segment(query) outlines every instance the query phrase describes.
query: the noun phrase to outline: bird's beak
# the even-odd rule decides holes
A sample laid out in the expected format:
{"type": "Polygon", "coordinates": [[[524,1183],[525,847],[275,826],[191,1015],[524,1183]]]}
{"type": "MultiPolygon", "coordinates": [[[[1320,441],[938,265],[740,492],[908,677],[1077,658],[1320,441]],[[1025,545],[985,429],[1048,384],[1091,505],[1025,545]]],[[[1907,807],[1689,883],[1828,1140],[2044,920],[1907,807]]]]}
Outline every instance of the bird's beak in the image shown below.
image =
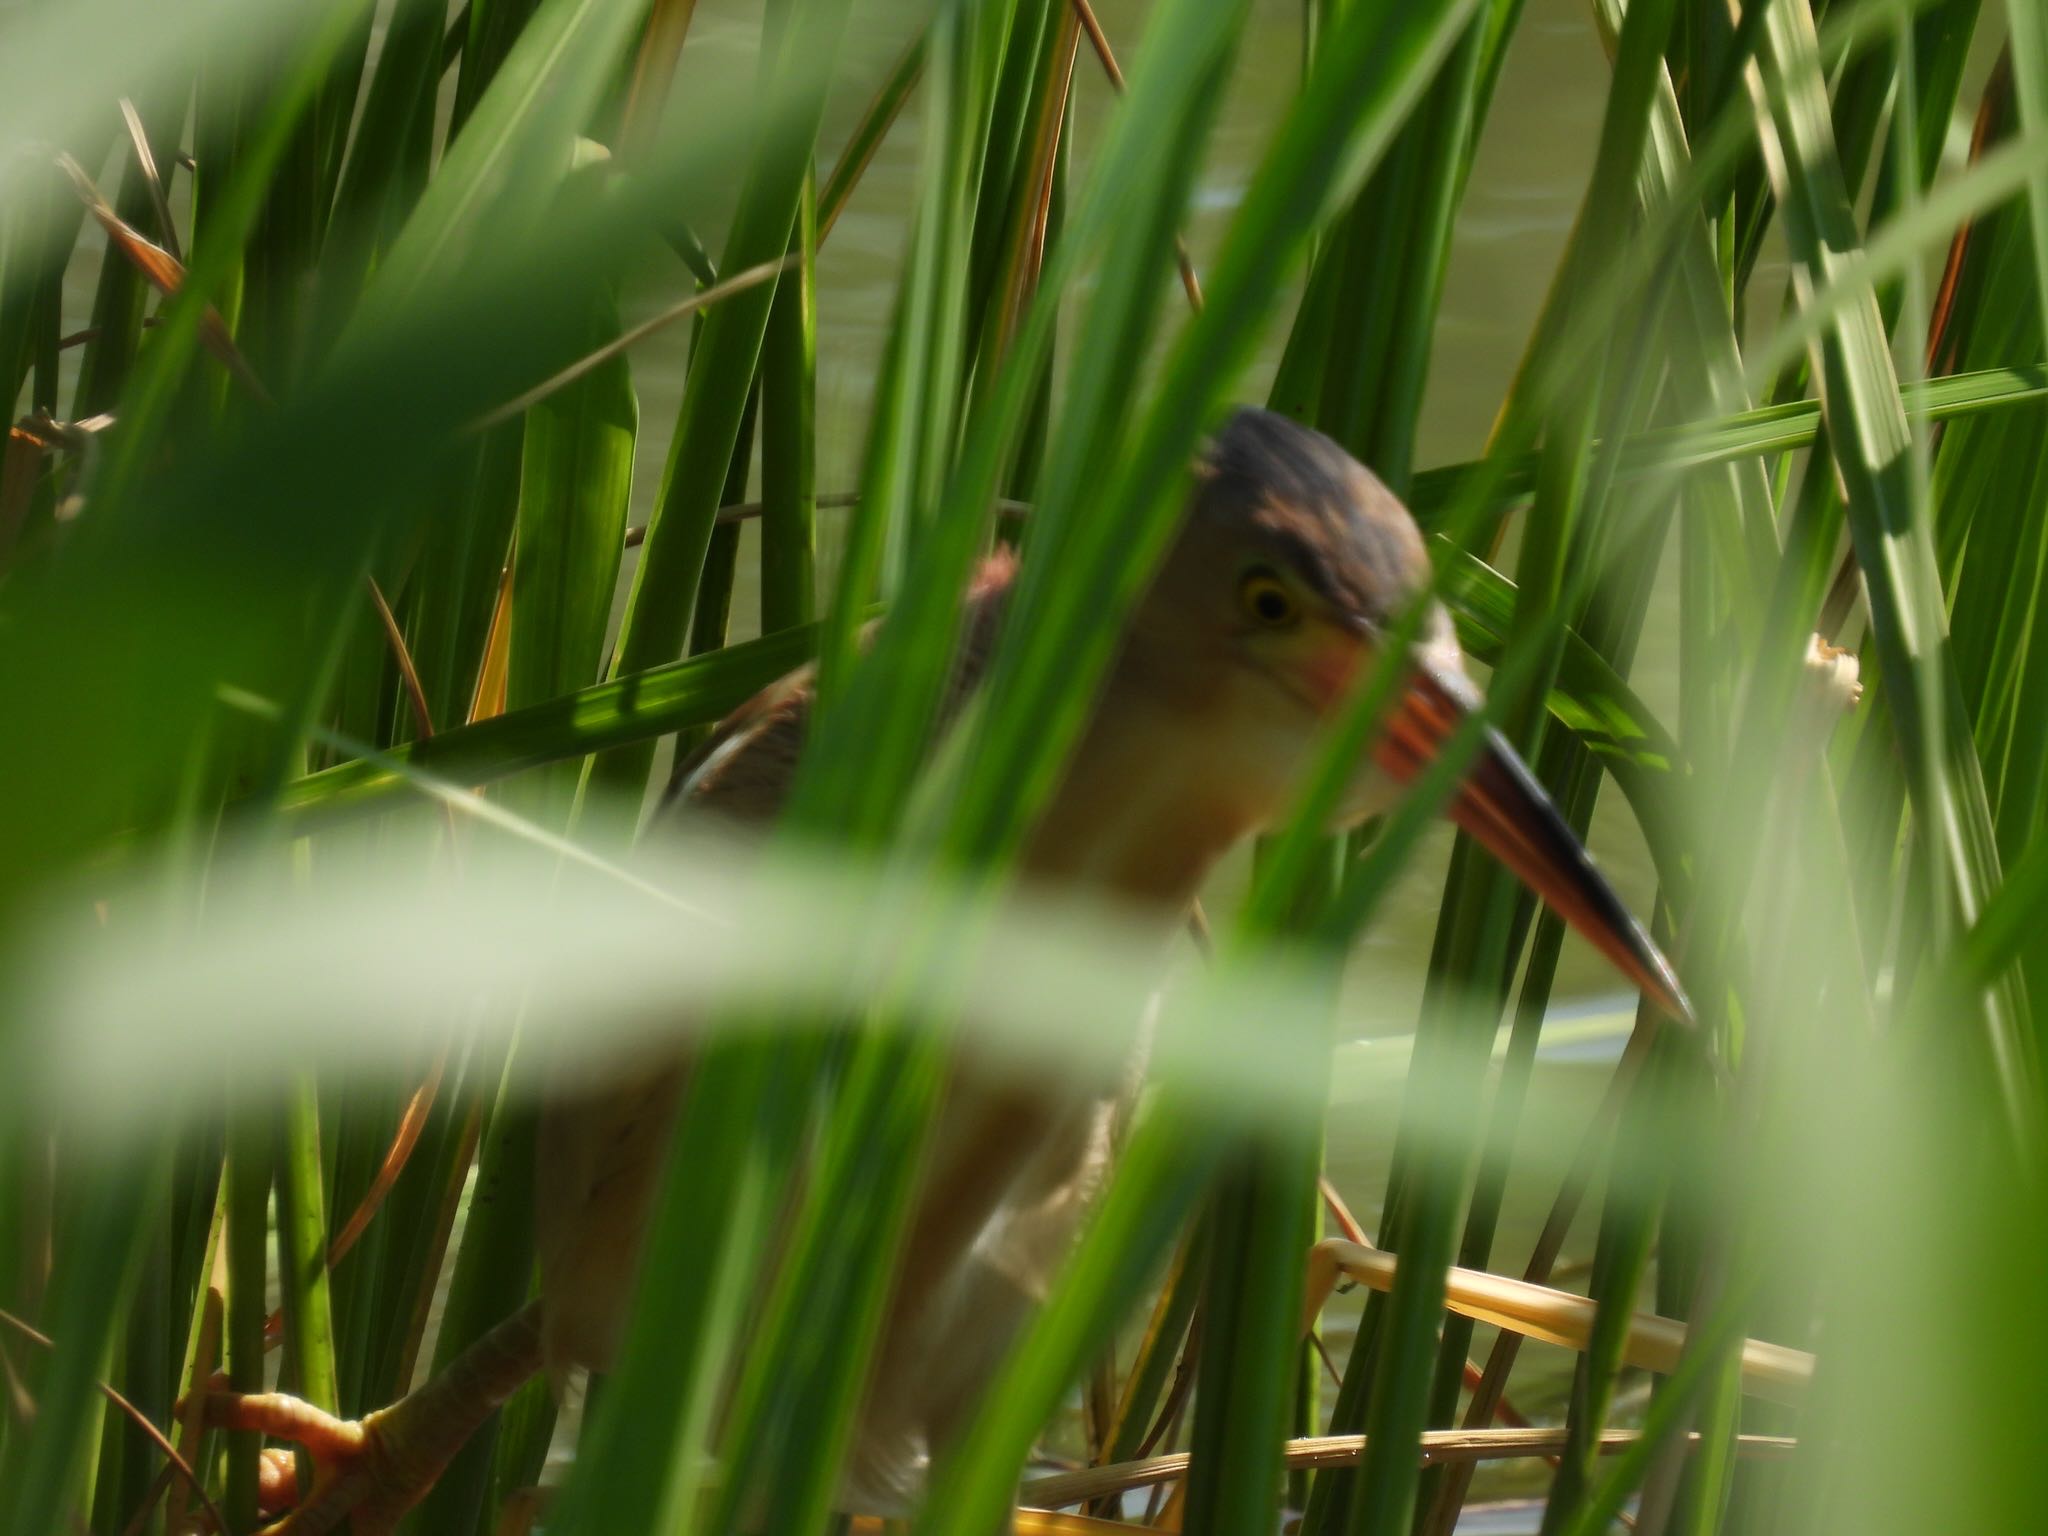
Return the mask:
{"type": "MultiPolygon", "coordinates": [[[[1692,1010],[1671,965],[1625,907],[1520,757],[1501,734],[1489,728],[1472,766],[1446,813],[1565,918],[1629,979],[1675,1020],[1692,1023],[1692,1010]]],[[[1426,657],[1421,660],[1376,749],[1381,769],[1404,784],[1421,774],[1480,700],[1470,680],[1426,657]]]]}

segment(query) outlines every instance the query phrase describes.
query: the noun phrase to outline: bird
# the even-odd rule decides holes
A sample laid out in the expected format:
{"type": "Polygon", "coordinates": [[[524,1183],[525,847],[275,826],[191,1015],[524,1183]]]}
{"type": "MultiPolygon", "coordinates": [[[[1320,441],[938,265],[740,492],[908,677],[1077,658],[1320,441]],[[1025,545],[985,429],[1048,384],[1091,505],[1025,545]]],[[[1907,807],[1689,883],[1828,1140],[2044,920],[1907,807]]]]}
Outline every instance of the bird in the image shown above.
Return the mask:
{"type": "MultiPolygon", "coordinates": [[[[1207,875],[1230,849],[1284,819],[1332,720],[1369,674],[1393,625],[1418,599],[1428,602],[1392,713],[1346,783],[1336,822],[1348,826],[1387,809],[1481,704],[1446,608],[1433,597],[1426,539],[1402,501],[1335,440],[1275,412],[1241,406],[1198,449],[1179,529],[1127,623],[1082,735],[1021,854],[1021,875],[1040,886],[1108,896],[1171,926],[1186,917],[1207,875]]],[[[1130,1081],[1045,1083],[959,1060],[948,1077],[840,1492],[848,1512],[898,1514],[915,1503],[924,1468],[966,1424],[1011,1340],[1047,1291],[1106,1172],[1130,1081]]],[[[613,1079],[560,1085],[541,1108],[536,1202],[539,1296],[408,1396],[357,1421],[339,1420],[284,1394],[210,1394],[207,1421],[296,1441],[317,1469],[306,1497],[268,1529],[271,1536],[318,1536],[346,1521],[361,1536],[389,1531],[496,1406],[533,1375],[612,1365],[632,1297],[638,1251],[691,1065],[685,1047],[613,1079]]],[[[1505,739],[1488,727],[1446,813],[1557,911],[1667,1016],[1691,1018],[1680,981],[1505,739]]],[[[727,718],[676,770],[654,822],[665,828],[707,819],[763,828],[783,810],[806,743],[816,675],[808,666],[771,685],[727,718]]],[[[999,643],[1018,562],[1000,551],[972,579],[940,729],[974,696],[999,643]]]]}

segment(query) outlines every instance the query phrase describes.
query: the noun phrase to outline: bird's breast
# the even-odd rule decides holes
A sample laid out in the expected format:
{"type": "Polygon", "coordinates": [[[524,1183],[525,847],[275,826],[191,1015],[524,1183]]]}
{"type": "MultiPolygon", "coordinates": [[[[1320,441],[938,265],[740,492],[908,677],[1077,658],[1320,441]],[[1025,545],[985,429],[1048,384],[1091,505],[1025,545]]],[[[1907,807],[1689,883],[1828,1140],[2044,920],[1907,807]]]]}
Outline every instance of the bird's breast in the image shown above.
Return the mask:
{"type": "Polygon", "coordinates": [[[1115,706],[1106,700],[1069,763],[1060,786],[1027,847],[1024,868],[1035,880],[1110,894],[1178,915],[1193,899],[1216,861],[1260,824],[1265,787],[1229,767],[1230,752],[1206,732],[1207,722],[1184,712],[1115,706]]]}

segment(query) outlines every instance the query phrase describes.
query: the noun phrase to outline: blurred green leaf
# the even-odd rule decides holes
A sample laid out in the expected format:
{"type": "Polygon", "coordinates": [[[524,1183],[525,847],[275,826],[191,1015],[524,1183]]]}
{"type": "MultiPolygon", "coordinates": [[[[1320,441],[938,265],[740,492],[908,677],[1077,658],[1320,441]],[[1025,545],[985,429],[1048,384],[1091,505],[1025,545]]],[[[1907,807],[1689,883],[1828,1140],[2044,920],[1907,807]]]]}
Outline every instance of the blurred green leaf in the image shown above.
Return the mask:
{"type": "MultiPolygon", "coordinates": [[[[1998,862],[1983,783],[1945,639],[1945,608],[1928,519],[1911,471],[1907,424],[1871,288],[1838,277],[1839,253],[1856,245],[1852,216],[1826,127],[1825,92],[1811,18],[1802,0],[1773,0],[1764,30],[1765,98],[1758,107],[1782,142],[1781,195],[1787,238],[1812,290],[1840,282],[1850,298],[1819,334],[1817,365],[1833,455],[1848,492],[1848,522],[1870,599],[1873,636],[1926,857],[1925,875],[1932,883],[1930,911],[1938,925],[1973,920],[1998,883],[1998,862]]],[[[1985,1001],[1984,1042],[1989,1067],[2001,1085],[2012,1132],[2028,1142],[2035,1136],[2040,1087],[2024,997],[2010,986],[1985,1001]]]]}
{"type": "MultiPolygon", "coordinates": [[[[540,705],[597,682],[620,563],[631,488],[638,407],[625,357],[615,356],[534,406],[526,414],[519,508],[514,530],[506,702],[509,711],[540,705]]],[[[533,786],[540,821],[566,827],[578,775],[553,775],[546,786],[533,786]]],[[[619,319],[612,304],[602,302],[594,309],[591,341],[598,344],[616,334],[619,319]]]]}
{"type": "MultiPolygon", "coordinates": [[[[596,685],[391,751],[391,761],[455,782],[477,784],[626,742],[645,741],[680,729],[714,723],[759,690],[807,660],[816,641],[816,625],[807,625],[630,677],[596,685]]],[[[276,807],[286,827],[310,829],[332,818],[386,808],[410,798],[401,774],[378,764],[357,760],[311,775],[286,789],[276,807]]]]}

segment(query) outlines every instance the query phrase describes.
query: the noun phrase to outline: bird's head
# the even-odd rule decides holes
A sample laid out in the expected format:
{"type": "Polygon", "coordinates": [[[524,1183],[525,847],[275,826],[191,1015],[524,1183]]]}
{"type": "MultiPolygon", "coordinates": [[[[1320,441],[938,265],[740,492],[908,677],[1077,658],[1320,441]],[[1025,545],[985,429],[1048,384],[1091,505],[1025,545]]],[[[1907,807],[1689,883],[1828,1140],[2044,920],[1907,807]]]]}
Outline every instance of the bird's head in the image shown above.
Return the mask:
{"type": "MultiPolygon", "coordinates": [[[[1270,412],[1242,408],[1205,448],[1183,528],[1137,614],[1125,668],[1197,728],[1197,738],[1229,782],[1246,787],[1249,822],[1266,826],[1286,815],[1328,724],[1371,674],[1383,635],[1428,586],[1431,567],[1422,534],[1402,501],[1332,439],[1270,412]]],[[[1447,814],[1555,907],[1638,985],[1679,1017],[1687,1011],[1672,969],[1619,900],[1505,738],[1490,730],[1447,814]]],[[[1479,704],[1448,612],[1433,600],[1408,658],[1409,674],[1384,730],[1351,779],[1338,819],[1348,825],[1387,808],[1479,704]]]]}

